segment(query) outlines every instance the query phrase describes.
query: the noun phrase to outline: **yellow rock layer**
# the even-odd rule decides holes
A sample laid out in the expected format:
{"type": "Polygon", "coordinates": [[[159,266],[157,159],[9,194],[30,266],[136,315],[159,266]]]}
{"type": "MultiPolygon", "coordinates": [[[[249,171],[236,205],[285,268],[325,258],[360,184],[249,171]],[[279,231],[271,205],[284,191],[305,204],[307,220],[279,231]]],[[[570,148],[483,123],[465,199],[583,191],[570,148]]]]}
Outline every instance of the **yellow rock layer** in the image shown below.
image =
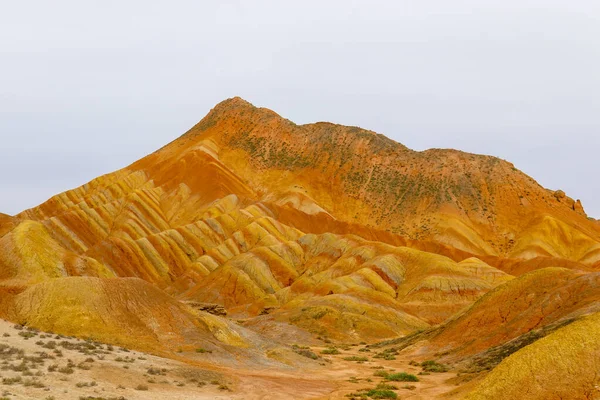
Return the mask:
{"type": "Polygon", "coordinates": [[[485,378],[481,382],[473,392],[466,396],[464,400],[485,400],[490,399],[505,400],[520,399],[543,400],[575,400],[594,399],[600,397],[600,377],[597,372],[600,361],[600,313],[596,313],[560,329],[511,355],[501,363],[485,378]]]}
{"type": "MultiPolygon", "coordinates": [[[[523,273],[551,265],[591,271],[600,269],[600,226],[586,217],[580,204],[561,193],[547,190],[503,160],[451,150],[413,151],[371,131],[325,123],[298,125],[235,97],[220,104],[186,134],[156,152],[123,169],[56,196],[41,205],[12,217],[0,215],[0,286],[7,299],[36,290],[32,299],[42,298],[55,289],[42,285],[69,285],[65,291],[91,285],[85,280],[62,280],[69,276],[136,277],[152,284],[157,290],[182,300],[198,300],[223,304],[236,316],[292,323],[304,329],[346,339],[389,337],[441,323],[499,285],[523,273]]],[[[53,310],[33,304],[27,318],[41,322],[53,310]]],[[[78,300],[81,309],[91,313],[95,304],[78,300]]]]}
{"type": "Polygon", "coordinates": [[[248,344],[229,324],[210,314],[196,312],[167,295],[153,285],[135,278],[118,278],[106,279],[86,277],[68,277],[46,281],[32,286],[12,299],[7,315],[11,320],[46,331],[89,338],[108,343],[118,344],[134,348],[154,351],[166,349],[176,350],[181,347],[199,347],[212,348],[219,344],[244,347],[248,344]]]}

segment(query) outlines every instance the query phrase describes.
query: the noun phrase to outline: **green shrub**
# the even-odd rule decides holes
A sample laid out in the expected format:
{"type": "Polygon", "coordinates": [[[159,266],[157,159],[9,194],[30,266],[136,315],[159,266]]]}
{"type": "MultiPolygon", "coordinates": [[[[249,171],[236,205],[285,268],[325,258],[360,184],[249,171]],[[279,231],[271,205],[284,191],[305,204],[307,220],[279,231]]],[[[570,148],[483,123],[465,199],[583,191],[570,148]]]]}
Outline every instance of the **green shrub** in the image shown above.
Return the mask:
{"type": "Polygon", "coordinates": [[[405,372],[401,372],[399,373],[388,374],[386,378],[386,379],[391,381],[408,382],[418,382],[419,380],[416,375],[409,374],[405,372]]]}
{"type": "Polygon", "coordinates": [[[428,360],[421,363],[421,367],[423,368],[423,371],[430,372],[434,372],[438,373],[447,372],[449,368],[446,365],[438,363],[437,362],[432,360],[428,360]]]}
{"type": "Polygon", "coordinates": [[[65,374],[73,374],[74,372],[73,368],[66,366],[67,367],[62,367],[58,369],[58,372],[65,374]]]}
{"type": "Polygon", "coordinates": [[[342,353],[336,348],[328,348],[323,350],[322,349],[321,354],[331,355],[335,355],[340,354],[342,353]]]}
{"type": "Polygon", "coordinates": [[[368,391],[367,390],[366,394],[373,399],[397,399],[397,394],[390,390],[386,390],[372,389],[368,391]]]}
{"type": "Polygon", "coordinates": [[[212,353],[212,351],[211,350],[207,350],[203,348],[197,348],[196,351],[198,353],[212,353]]]}
{"type": "Polygon", "coordinates": [[[344,357],[343,359],[347,361],[352,361],[363,362],[368,361],[368,359],[367,357],[355,356],[352,356],[348,357],[344,357]]]}
{"type": "Polygon", "coordinates": [[[369,398],[374,399],[397,399],[398,397],[396,393],[391,390],[387,389],[383,389],[378,387],[374,389],[362,389],[355,393],[348,394],[345,396],[352,400],[361,399],[365,399],[369,398]]]}
{"type": "Polygon", "coordinates": [[[397,390],[398,388],[394,385],[389,384],[385,383],[382,382],[377,385],[376,389],[383,390],[397,390]]]}
{"type": "Polygon", "coordinates": [[[308,349],[302,349],[298,348],[293,350],[298,354],[311,359],[315,360],[319,358],[319,356],[310,350],[308,349]]]}
{"type": "Polygon", "coordinates": [[[18,333],[18,335],[23,337],[25,340],[29,340],[28,339],[36,336],[37,334],[33,332],[26,331],[22,331],[18,333]]]}
{"type": "Polygon", "coordinates": [[[18,376],[14,378],[4,378],[2,379],[2,383],[5,385],[12,385],[16,383],[20,383],[22,382],[22,378],[19,376],[18,376]]]}

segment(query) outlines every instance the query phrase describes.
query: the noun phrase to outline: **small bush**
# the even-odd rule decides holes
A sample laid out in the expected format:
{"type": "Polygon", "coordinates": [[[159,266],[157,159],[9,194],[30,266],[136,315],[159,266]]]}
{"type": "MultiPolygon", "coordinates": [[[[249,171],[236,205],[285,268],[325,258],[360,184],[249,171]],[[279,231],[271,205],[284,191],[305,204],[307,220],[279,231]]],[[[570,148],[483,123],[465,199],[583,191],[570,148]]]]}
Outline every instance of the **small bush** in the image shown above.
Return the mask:
{"type": "Polygon", "coordinates": [[[316,354],[310,350],[306,349],[295,349],[294,351],[298,354],[311,359],[315,360],[319,358],[317,354],[316,354]]]}
{"type": "Polygon", "coordinates": [[[397,390],[398,388],[394,385],[389,384],[385,383],[382,382],[377,385],[376,389],[383,390],[397,390]]]}
{"type": "Polygon", "coordinates": [[[5,385],[12,385],[16,383],[20,383],[22,382],[22,378],[19,376],[18,376],[14,378],[4,378],[2,379],[2,383],[5,385]]]}
{"type": "Polygon", "coordinates": [[[339,350],[336,348],[328,348],[323,350],[322,349],[321,354],[331,355],[334,355],[341,354],[339,350]]]}
{"type": "Polygon", "coordinates": [[[26,340],[28,340],[28,339],[36,336],[37,334],[33,332],[27,331],[21,331],[17,334],[22,337],[26,340]]]}
{"type": "Polygon", "coordinates": [[[57,343],[55,341],[51,340],[42,345],[42,347],[53,350],[56,348],[57,343]]]}
{"type": "Polygon", "coordinates": [[[405,372],[401,372],[399,373],[388,374],[386,378],[386,379],[390,381],[409,382],[418,382],[419,380],[416,375],[409,374],[405,372]]]}
{"type": "Polygon", "coordinates": [[[92,367],[84,362],[77,364],[77,368],[84,370],[90,370],[91,368],[92,367]]]}
{"type": "Polygon", "coordinates": [[[398,355],[398,350],[394,348],[390,348],[378,353],[373,357],[376,358],[381,358],[385,360],[394,360],[396,359],[395,355],[398,355]]]}
{"type": "Polygon", "coordinates": [[[142,391],[146,391],[150,388],[148,386],[143,384],[139,384],[139,385],[135,387],[135,390],[142,391]]]}
{"type": "Polygon", "coordinates": [[[23,386],[25,386],[29,387],[29,386],[33,387],[37,389],[41,389],[47,387],[43,383],[34,379],[28,379],[24,381],[23,382],[23,386]]]}
{"type": "Polygon", "coordinates": [[[369,398],[374,399],[397,399],[398,397],[396,393],[391,390],[387,389],[382,389],[378,387],[374,389],[362,389],[355,393],[348,394],[345,396],[352,400],[361,399],[365,399],[369,398]]]}
{"type": "Polygon", "coordinates": [[[58,369],[58,372],[65,374],[73,374],[74,372],[73,368],[68,366],[64,367],[62,367],[58,369]]]}
{"type": "Polygon", "coordinates": [[[150,375],[165,375],[166,373],[166,369],[163,369],[151,367],[146,372],[150,375]]]}
{"type": "Polygon", "coordinates": [[[348,357],[344,357],[343,359],[347,361],[351,361],[362,362],[368,361],[368,359],[367,357],[357,356],[352,356],[348,357]]]}
{"type": "Polygon", "coordinates": [[[367,390],[366,394],[373,399],[397,399],[397,396],[398,397],[396,393],[390,390],[384,390],[372,389],[368,391],[367,390]]]}
{"type": "Polygon", "coordinates": [[[431,360],[426,361],[421,363],[421,367],[423,368],[423,371],[429,372],[433,372],[438,373],[447,372],[449,368],[446,365],[438,363],[437,362],[432,360],[431,360]]]}
{"type": "Polygon", "coordinates": [[[97,386],[97,383],[94,381],[90,382],[80,382],[76,383],[76,387],[80,388],[87,387],[92,387],[97,386]]]}
{"type": "Polygon", "coordinates": [[[212,351],[211,350],[207,350],[203,348],[197,348],[196,351],[198,353],[212,353],[212,351]]]}

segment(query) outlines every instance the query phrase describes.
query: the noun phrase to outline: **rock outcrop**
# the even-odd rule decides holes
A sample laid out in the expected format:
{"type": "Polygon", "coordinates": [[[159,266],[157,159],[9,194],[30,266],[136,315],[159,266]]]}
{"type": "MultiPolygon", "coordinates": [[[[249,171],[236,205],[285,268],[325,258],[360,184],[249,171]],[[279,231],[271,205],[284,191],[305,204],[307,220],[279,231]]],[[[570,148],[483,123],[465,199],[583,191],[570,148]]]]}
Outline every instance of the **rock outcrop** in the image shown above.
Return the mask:
{"type": "MultiPolygon", "coordinates": [[[[524,365],[516,381],[526,382],[532,374],[525,370],[535,357],[552,362],[541,350],[554,348],[565,336],[570,343],[580,339],[593,346],[593,338],[579,326],[597,329],[594,317],[584,317],[597,307],[600,264],[600,224],[586,216],[582,205],[561,191],[547,190],[505,160],[451,150],[414,151],[373,131],[325,123],[299,125],[236,97],[222,102],[183,136],[127,167],[52,198],[13,217],[0,214],[0,315],[43,329],[124,344],[171,351],[176,347],[205,346],[226,357],[242,348],[268,348],[261,336],[249,330],[279,332],[283,325],[309,336],[342,341],[381,340],[424,330],[425,350],[445,354],[449,362],[465,362],[515,340],[528,344],[496,367],[501,371],[511,365],[524,365]],[[544,339],[527,341],[523,335],[544,330],[544,339]],[[244,321],[245,328],[226,320],[225,316],[244,321]]],[[[506,387],[495,371],[485,381],[499,393],[506,387]]],[[[570,367],[582,350],[574,344],[565,359],[570,367]]],[[[548,370],[539,382],[550,382],[556,375],[548,370]]],[[[481,387],[472,396],[488,396],[488,389],[481,387]]],[[[544,392],[540,388],[531,390],[532,399],[544,392]]]]}

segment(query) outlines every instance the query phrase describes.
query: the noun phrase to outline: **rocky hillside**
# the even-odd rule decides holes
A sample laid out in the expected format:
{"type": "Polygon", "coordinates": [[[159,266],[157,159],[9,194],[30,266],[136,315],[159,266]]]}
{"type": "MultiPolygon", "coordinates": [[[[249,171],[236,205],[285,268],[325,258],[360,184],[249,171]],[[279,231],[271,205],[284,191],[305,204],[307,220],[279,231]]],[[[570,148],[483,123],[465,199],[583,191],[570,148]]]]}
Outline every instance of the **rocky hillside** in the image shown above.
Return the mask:
{"type": "MultiPolygon", "coordinates": [[[[298,341],[375,341],[421,332],[423,354],[446,354],[445,362],[463,364],[538,329],[581,318],[595,310],[597,273],[600,269],[600,225],[586,216],[581,204],[562,192],[545,189],[507,162],[497,158],[439,149],[417,152],[372,131],[326,123],[299,125],[238,98],[223,101],[182,137],[129,166],[57,196],[14,217],[0,215],[0,316],[40,329],[173,354],[179,347],[209,346],[223,363],[236,357],[265,365],[276,348],[268,346],[269,340],[298,341]],[[207,303],[232,319],[198,312],[188,306],[207,303]]],[[[285,363],[297,363],[285,355],[285,363]]]]}

